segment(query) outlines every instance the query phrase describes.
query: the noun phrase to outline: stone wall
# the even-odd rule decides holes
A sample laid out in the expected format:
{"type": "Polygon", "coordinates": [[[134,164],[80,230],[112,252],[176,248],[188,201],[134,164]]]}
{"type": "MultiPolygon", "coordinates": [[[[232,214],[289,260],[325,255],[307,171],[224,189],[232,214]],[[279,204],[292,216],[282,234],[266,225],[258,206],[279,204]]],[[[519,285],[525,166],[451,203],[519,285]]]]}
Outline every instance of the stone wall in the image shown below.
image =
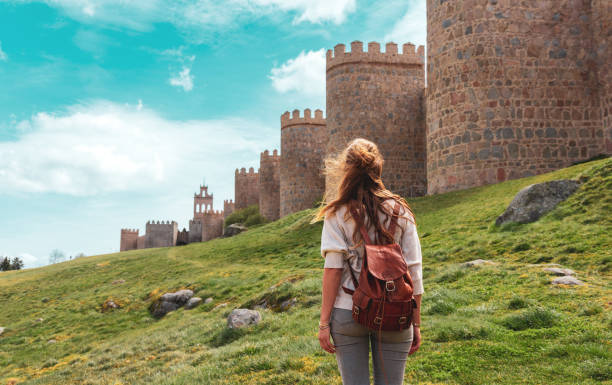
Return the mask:
{"type": "Polygon", "coordinates": [[[273,221],[279,219],[280,211],[280,157],[277,150],[273,150],[272,156],[267,149],[260,156],[259,180],[258,184],[259,188],[259,208],[260,214],[268,220],[273,221]]]}
{"type": "Polygon", "coordinates": [[[202,224],[202,242],[204,242],[216,238],[220,237],[223,233],[223,227],[224,219],[222,211],[212,211],[207,213],[201,218],[202,224]]]}
{"type": "Polygon", "coordinates": [[[467,0],[461,1],[427,0],[428,37],[427,138],[428,148],[427,171],[429,194],[473,187],[552,171],[598,154],[601,148],[602,136],[599,101],[590,50],[590,6],[587,0],[547,0],[518,2],[511,0],[467,0]]]}
{"type": "Polygon", "coordinates": [[[173,221],[159,222],[149,221],[146,223],[145,244],[145,248],[160,247],[166,247],[175,246],[177,240],[178,226],[177,222],[173,221]]]}
{"type": "Polygon", "coordinates": [[[257,174],[252,166],[247,173],[245,168],[239,169],[241,170],[236,169],[235,174],[235,210],[243,209],[251,205],[259,203],[258,172],[257,174]]]}
{"type": "Polygon", "coordinates": [[[591,12],[593,40],[593,49],[596,59],[597,72],[603,136],[601,152],[609,155],[612,154],[612,47],[612,1],[608,0],[591,0],[591,12]]]}
{"type": "Polygon", "coordinates": [[[202,242],[203,227],[201,219],[193,219],[189,221],[189,243],[198,242],[202,242]]]}
{"type": "Polygon", "coordinates": [[[231,200],[224,200],[224,211],[223,209],[224,215],[224,219],[225,219],[234,212],[235,208],[234,201],[230,199],[231,200]]]}
{"type": "MultiPolygon", "coordinates": [[[[423,112],[424,74],[424,47],[420,46],[416,51],[413,44],[403,44],[403,53],[398,53],[398,45],[387,42],[384,54],[380,52],[380,43],[369,42],[367,52],[363,52],[363,43],[356,41],[351,44],[351,52],[345,52],[345,44],[339,44],[327,52],[326,74],[327,82],[327,123],[328,139],[327,154],[334,154],[342,150],[350,140],[359,137],[371,140],[377,144],[385,160],[383,171],[383,182],[388,189],[403,196],[417,196],[426,194],[426,169],[425,120],[423,112]]],[[[335,193],[334,182],[328,180],[327,194],[330,199],[335,193]]]]}
{"type": "Polygon", "coordinates": [[[316,109],[313,117],[310,109],[304,109],[304,116],[300,118],[300,110],[294,110],[292,115],[286,111],[281,117],[281,146],[280,169],[280,216],[282,217],[295,212],[313,207],[315,203],[322,199],[325,191],[325,179],[322,173],[323,163],[325,155],[327,132],[326,123],[321,110],[316,109]]]}
{"type": "Polygon", "coordinates": [[[138,237],[137,242],[137,249],[144,249],[145,247],[145,235],[142,235],[138,237]]]}
{"type": "Polygon", "coordinates": [[[183,228],[183,230],[179,231],[178,230],[177,237],[176,246],[185,245],[189,243],[189,233],[187,229],[183,228]]]}
{"type": "Polygon", "coordinates": [[[120,251],[124,251],[136,249],[138,248],[138,239],[139,229],[121,229],[120,246],[120,251]]]}

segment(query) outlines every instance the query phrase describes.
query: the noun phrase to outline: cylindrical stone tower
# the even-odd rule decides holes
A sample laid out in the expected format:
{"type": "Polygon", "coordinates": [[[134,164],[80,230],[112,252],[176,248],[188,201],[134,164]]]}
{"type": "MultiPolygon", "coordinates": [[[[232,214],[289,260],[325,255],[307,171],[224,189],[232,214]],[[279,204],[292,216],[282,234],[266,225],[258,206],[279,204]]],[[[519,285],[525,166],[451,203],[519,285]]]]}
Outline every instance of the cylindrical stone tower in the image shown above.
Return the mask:
{"type": "Polygon", "coordinates": [[[546,0],[517,2],[512,0],[465,0],[461,1],[427,0],[428,37],[427,138],[428,148],[427,165],[428,193],[432,194],[494,183],[555,170],[596,155],[601,151],[603,138],[598,97],[596,73],[591,50],[590,0],[546,0]]]}
{"type": "Polygon", "coordinates": [[[273,221],[279,219],[280,211],[280,157],[277,150],[273,150],[272,156],[269,152],[270,151],[266,150],[260,154],[259,183],[259,208],[260,214],[268,220],[273,221]]]}
{"type": "MultiPolygon", "coordinates": [[[[363,43],[356,41],[351,43],[351,52],[346,52],[343,44],[336,45],[333,52],[329,50],[327,54],[326,72],[327,86],[327,122],[329,137],[327,152],[330,156],[340,151],[354,138],[361,137],[376,142],[385,160],[383,168],[383,182],[388,189],[403,196],[417,196],[426,194],[426,168],[425,122],[422,102],[424,91],[424,49],[421,45],[416,52],[414,44],[404,44],[402,54],[398,53],[398,46],[394,43],[387,43],[385,52],[381,54],[379,43],[372,42],[368,44],[368,52],[363,52],[363,43]]],[[[335,194],[335,181],[328,180],[327,193],[328,200],[335,194]]]]}
{"type": "Polygon", "coordinates": [[[280,170],[280,217],[302,210],[312,208],[314,204],[323,198],[325,187],[325,179],[322,173],[322,167],[325,154],[327,132],[325,119],[321,110],[316,110],[313,118],[310,109],[304,109],[304,118],[300,118],[300,110],[294,110],[292,117],[288,111],[281,116],[281,147],[280,170]]]}

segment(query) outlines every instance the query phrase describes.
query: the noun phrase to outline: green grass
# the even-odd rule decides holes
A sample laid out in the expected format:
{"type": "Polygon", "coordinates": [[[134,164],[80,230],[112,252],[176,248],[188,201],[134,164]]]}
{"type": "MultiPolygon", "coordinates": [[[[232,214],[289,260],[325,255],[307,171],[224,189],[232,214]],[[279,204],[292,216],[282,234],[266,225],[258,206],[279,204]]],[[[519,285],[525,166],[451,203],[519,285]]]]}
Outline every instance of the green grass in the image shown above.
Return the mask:
{"type": "MultiPolygon", "coordinates": [[[[29,384],[341,384],[334,356],[320,350],[316,336],[323,260],[319,255],[321,224],[310,224],[311,209],[250,230],[235,237],[179,247],[140,250],[82,258],[41,268],[0,273],[0,326],[7,327],[0,339],[0,385],[13,380],[29,384]],[[189,311],[180,309],[156,321],[147,309],[162,292],[191,287],[199,297],[213,297],[214,301],[189,311]],[[255,305],[265,300],[275,308],[263,311],[263,322],[246,330],[227,330],[225,320],[232,308],[255,305]],[[297,305],[287,311],[279,311],[278,304],[289,298],[297,298],[297,305]],[[110,298],[122,308],[102,311],[102,305],[110,298]],[[111,284],[122,278],[126,283],[111,284]]],[[[451,193],[408,199],[416,215],[424,259],[424,284],[421,349],[407,361],[406,384],[596,384],[612,382],[611,353],[612,328],[610,271],[612,264],[612,159],[601,159],[541,175],[451,193]],[[544,181],[582,177],[585,182],[573,196],[535,223],[494,227],[495,219],[523,186],[544,181]],[[553,277],[542,270],[542,263],[557,263],[574,270],[585,287],[550,286],[553,277]],[[497,264],[468,268],[460,263],[479,258],[494,260],[497,264]]]]}

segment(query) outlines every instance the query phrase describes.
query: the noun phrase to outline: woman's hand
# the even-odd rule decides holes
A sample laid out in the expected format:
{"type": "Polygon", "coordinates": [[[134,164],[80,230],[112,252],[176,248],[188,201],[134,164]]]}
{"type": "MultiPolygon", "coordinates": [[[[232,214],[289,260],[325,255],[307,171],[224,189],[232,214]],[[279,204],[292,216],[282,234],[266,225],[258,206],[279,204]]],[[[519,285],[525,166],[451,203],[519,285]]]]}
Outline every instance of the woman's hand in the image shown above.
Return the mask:
{"type": "Polygon", "coordinates": [[[335,353],[335,346],[331,343],[330,336],[330,329],[329,327],[324,329],[320,329],[318,335],[319,342],[322,349],[330,353],[335,353]]]}
{"type": "Polygon", "coordinates": [[[421,344],[421,338],[420,327],[414,327],[413,325],[413,339],[411,347],[408,354],[410,355],[416,352],[419,348],[421,344]]]}

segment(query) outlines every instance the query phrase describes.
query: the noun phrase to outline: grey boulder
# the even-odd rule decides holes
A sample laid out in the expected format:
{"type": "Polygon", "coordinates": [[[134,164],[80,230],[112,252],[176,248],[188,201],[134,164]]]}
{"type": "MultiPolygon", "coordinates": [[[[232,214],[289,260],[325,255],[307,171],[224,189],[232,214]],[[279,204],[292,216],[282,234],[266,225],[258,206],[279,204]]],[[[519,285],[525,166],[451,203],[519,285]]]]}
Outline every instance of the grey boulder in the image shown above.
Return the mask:
{"type": "Polygon", "coordinates": [[[205,299],[204,303],[207,304],[212,302],[213,300],[213,298],[211,297],[209,297],[205,299]]]}
{"type": "Polygon", "coordinates": [[[478,259],[470,261],[466,262],[465,261],[462,265],[466,267],[470,267],[477,266],[485,264],[495,264],[495,262],[488,260],[478,259]]]}
{"type": "Polygon", "coordinates": [[[198,297],[191,297],[185,305],[185,309],[190,310],[188,309],[192,309],[196,307],[202,302],[202,298],[198,297]]]}
{"type": "Polygon", "coordinates": [[[567,275],[565,276],[559,277],[554,279],[551,283],[556,285],[560,284],[569,285],[584,285],[584,283],[576,278],[572,276],[567,275]]]}
{"type": "Polygon", "coordinates": [[[192,290],[185,289],[172,293],[166,293],[161,296],[161,301],[176,303],[178,306],[182,306],[188,302],[192,298],[194,294],[192,290]]]}
{"type": "Polygon", "coordinates": [[[565,200],[578,189],[581,183],[574,180],[556,180],[547,182],[529,185],[518,192],[504,212],[496,220],[496,225],[499,225],[510,222],[527,223],[534,222],[542,216],[550,211],[559,203],[565,200]]]}
{"type": "Polygon", "coordinates": [[[234,309],[229,315],[227,321],[227,326],[230,328],[240,328],[245,326],[254,325],[258,324],[262,319],[261,315],[259,311],[247,309],[234,309]]]}
{"type": "Polygon", "coordinates": [[[223,237],[231,237],[236,235],[242,232],[247,230],[247,227],[244,226],[240,224],[230,224],[224,231],[223,237]]]}
{"type": "Polygon", "coordinates": [[[0,327],[0,335],[2,335],[4,333],[5,329],[4,327],[0,327]]]}
{"type": "Polygon", "coordinates": [[[559,276],[563,276],[576,274],[573,270],[565,268],[547,267],[549,268],[545,268],[542,270],[553,274],[559,276]]]}

